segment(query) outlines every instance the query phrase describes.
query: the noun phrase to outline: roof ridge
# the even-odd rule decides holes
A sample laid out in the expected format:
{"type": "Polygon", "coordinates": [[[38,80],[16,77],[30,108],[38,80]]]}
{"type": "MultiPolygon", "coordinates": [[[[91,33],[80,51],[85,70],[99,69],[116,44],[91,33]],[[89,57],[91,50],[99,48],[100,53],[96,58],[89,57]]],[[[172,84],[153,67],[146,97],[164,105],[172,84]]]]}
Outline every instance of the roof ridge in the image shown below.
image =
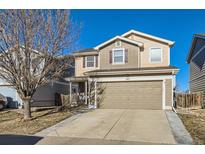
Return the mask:
{"type": "Polygon", "coordinates": [[[143,45],[143,43],[133,40],[129,39],[119,35],[116,35],[116,36],[98,45],[93,49],[96,49],[97,50],[103,46],[117,39],[120,39],[134,44],[138,45],[140,47],[144,46],[143,45]]]}
{"type": "Polygon", "coordinates": [[[122,36],[124,37],[132,33],[134,33],[145,37],[152,38],[152,39],[167,43],[168,44],[171,46],[176,42],[172,41],[171,41],[160,37],[149,34],[135,30],[132,29],[128,31],[121,35],[122,36]]]}

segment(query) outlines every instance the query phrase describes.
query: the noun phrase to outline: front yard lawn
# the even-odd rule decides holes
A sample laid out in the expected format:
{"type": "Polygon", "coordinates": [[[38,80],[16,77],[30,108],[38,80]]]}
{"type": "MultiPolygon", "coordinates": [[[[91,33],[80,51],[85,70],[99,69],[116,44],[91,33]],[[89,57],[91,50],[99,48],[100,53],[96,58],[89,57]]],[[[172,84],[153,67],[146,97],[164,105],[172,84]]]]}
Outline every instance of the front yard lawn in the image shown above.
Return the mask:
{"type": "Polygon", "coordinates": [[[188,109],[180,109],[178,110],[177,111],[179,116],[183,122],[186,128],[189,132],[193,139],[195,144],[205,144],[205,109],[188,109]]]}
{"type": "Polygon", "coordinates": [[[13,110],[15,109],[11,110],[0,111],[0,134],[25,134],[29,135],[30,134],[34,134],[40,131],[57,123],[73,115],[72,114],[72,113],[68,111],[61,111],[57,112],[56,110],[52,109],[42,110],[44,111],[32,112],[32,114],[33,118],[30,120],[25,120],[23,119],[23,115],[18,112],[16,112],[20,110],[13,110]]]}

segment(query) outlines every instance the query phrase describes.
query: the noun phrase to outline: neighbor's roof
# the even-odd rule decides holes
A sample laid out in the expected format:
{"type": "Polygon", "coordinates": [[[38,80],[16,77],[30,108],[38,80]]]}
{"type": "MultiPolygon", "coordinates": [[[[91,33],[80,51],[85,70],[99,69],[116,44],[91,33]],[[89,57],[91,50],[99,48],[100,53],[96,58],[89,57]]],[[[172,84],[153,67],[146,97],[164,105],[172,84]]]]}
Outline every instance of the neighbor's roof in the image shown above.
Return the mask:
{"type": "Polygon", "coordinates": [[[89,55],[87,54],[89,53],[93,55],[94,53],[94,55],[98,54],[98,50],[97,50],[93,48],[88,48],[86,49],[79,50],[75,52],[73,52],[74,57],[75,56],[85,55],[89,55]]]}
{"type": "Polygon", "coordinates": [[[131,30],[121,35],[123,37],[127,36],[131,34],[134,34],[145,37],[155,40],[166,43],[167,44],[171,46],[176,42],[172,41],[158,37],[148,34],[134,30],[131,30]]]}
{"type": "Polygon", "coordinates": [[[107,41],[100,44],[93,49],[96,49],[97,50],[106,45],[116,40],[122,40],[129,43],[136,45],[140,47],[143,47],[143,43],[129,39],[126,38],[121,36],[116,36],[112,38],[107,41]]]}
{"type": "Polygon", "coordinates": [[[88,52],[98,51],[93,48],[87,48],[85,49],[80,50],[73,52],[75,53],[88,52]]]}
{"type": "Polygon", "coordinates": [[[191,46],[188,54],[187,58],[186,62],[187,60],[187,64],[188,62],[189,64],[192,57],[192,53],[193,54],[196,43],[199,37],[200,38],[205,39],[205,34],[194,34],[193,37],[191,46]]]}

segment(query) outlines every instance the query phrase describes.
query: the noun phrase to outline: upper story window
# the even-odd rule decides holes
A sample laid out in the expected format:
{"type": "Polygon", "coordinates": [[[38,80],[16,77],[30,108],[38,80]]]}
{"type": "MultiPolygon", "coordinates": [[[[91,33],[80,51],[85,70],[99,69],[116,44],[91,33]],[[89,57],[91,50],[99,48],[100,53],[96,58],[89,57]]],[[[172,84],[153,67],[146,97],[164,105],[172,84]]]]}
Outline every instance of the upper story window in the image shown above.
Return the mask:
{"type": "Polygon", "coordinates": [[[86,56],[86,67],[95,67],[95,56],[86,56]]]}
{"type": "Polygon", "coordinates": [[[150,62],[153,63],[161,63],[162,61],[162,49],[160,48],[150,48],[150,62]]]}
{"type": "Polygon", "coordinates": [[[117,49],[113,49],[112,53],[113,51],[113,61],[112,59],[113,64],[123,64],[125,60],[124,53],[124,48],[121,48],[117,49]]]}

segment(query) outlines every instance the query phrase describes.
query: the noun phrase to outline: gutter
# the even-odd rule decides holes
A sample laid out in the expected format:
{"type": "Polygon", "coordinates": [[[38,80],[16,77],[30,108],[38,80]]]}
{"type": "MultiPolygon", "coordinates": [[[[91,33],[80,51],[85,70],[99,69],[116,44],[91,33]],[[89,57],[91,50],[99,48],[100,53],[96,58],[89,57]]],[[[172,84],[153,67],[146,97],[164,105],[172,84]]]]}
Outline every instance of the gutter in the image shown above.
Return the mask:
{"type": "Polygon", "coordinates": [[[99,75],[128,75],[137,74],[137,75],[141,74],[145,74],[160,73],[168,73],[177,74],[179,70],[180,69],[162,69],[158,70],[144,70],[128,71],[122,70],[124,71],[116,70],[118,71],[114,70],[116,71],[110,71],[95,72],[93,71],[83,73],[86,75],[92,75],[90,76],[96,75],[94,76],[99,75]]]}

